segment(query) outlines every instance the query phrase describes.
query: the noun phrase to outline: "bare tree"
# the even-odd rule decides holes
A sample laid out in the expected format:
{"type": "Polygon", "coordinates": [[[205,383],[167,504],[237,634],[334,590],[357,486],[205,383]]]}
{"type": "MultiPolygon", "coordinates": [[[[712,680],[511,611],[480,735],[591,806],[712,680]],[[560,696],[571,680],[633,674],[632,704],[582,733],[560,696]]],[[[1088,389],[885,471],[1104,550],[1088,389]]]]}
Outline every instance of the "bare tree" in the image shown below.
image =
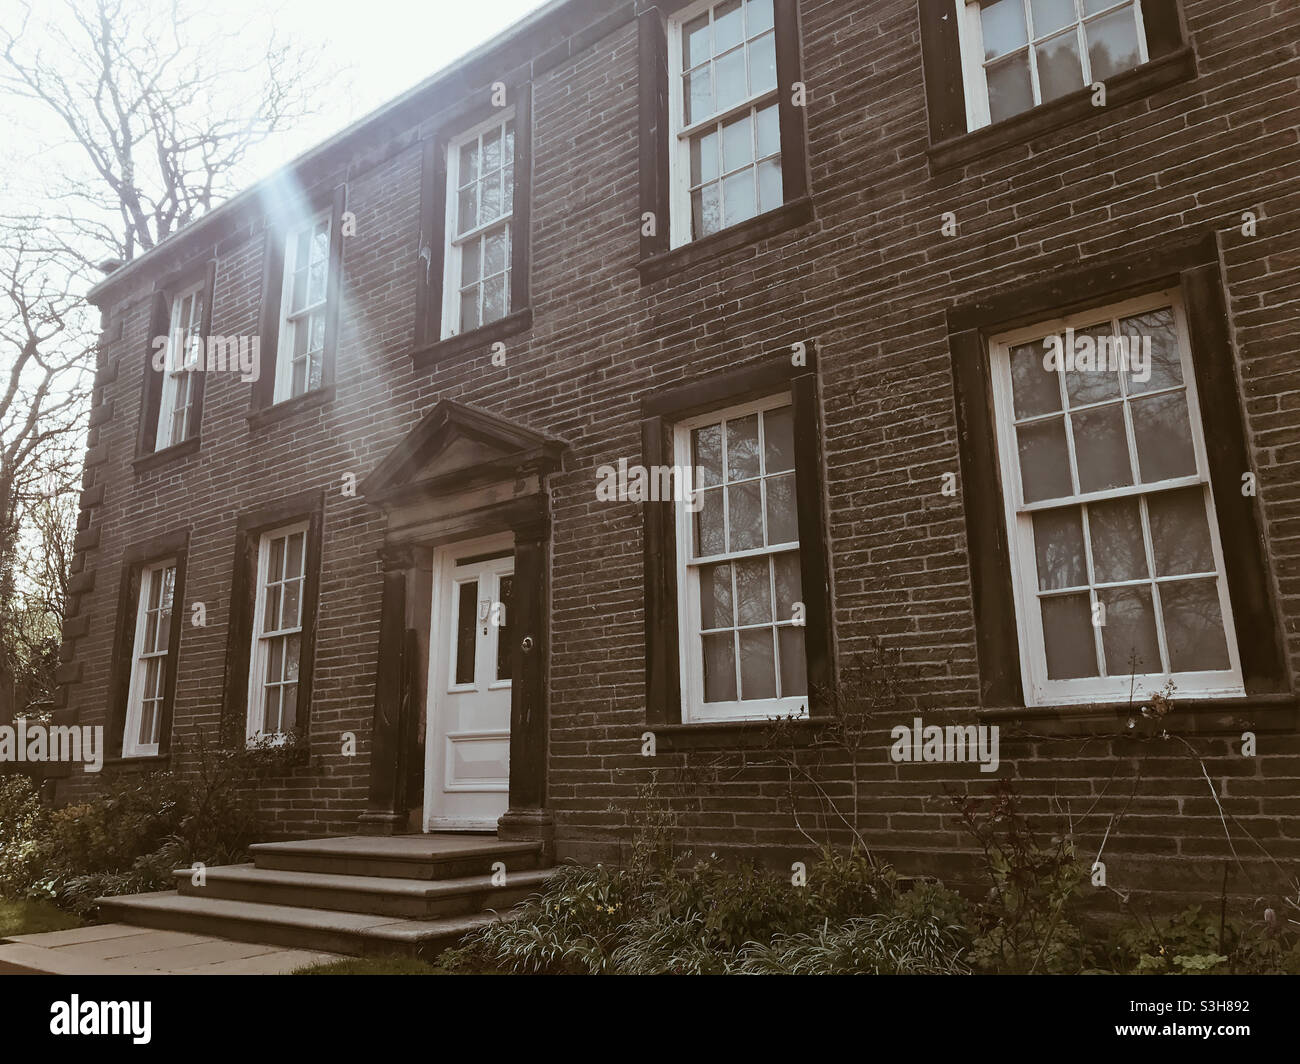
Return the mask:
{"type": "Polygon", "coordinates": [[[36,22],[29,4],[10,29],[0,28],[0,89],[27,100],[66,131],[90,164],[90,176],[69,178],[60,187],[61,218],[76,236],[68,246],[127,261],[203,214],[237,189],[250,150],[310,111],[325,75],[315,57],[271,37],[263,42],[249,41],[245,27],[222,30],[200,22],[204,8],[187,0],[71,0],[45,8],[44,20],[36,22]]]}

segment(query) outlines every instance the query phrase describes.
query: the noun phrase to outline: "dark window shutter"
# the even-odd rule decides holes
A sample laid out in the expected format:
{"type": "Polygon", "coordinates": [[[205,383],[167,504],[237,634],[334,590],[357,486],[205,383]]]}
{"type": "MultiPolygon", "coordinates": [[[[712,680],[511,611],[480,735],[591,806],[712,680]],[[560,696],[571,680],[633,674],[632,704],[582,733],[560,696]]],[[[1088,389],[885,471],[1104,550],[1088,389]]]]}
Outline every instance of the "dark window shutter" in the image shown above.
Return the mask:
{"type": "Polygon", "coordinates": [[[667,43],[665,20],[658,9],[651,8],[642,12],[638,19],[639,188],[641,216],[638,220],[641,258],[647,258],[668,249],[670,236],[668,142],[669,131],[667,43]],[[648,213],[654,216],[654,233],[646,234],[645,217],[648,213]]]}
{"type": "Polygon", "coordinates": [[[273,401],[281,305],[281,294],[286,234],[280,226],[271,225],[267,228],[259,328],[260,375],[252,387],[252,404],[254,408],[269,407],[273,401]]]}
{"type": "Polygon", "coordinates": [[[170,304],[166,291],[159,289],[154,295],[147,341],[141,398],[141,415],[137,445],[137,455],[151,454],[155,449],[163,383],[165,369],[155,369],[155,338],[166,337],[170,324],[170,304]]]}
{"type": "Polygon", "coordinates": [[[967,132],[967,121],[956,5],[950,0],[919,0],[922,59],[928,111],[931,143],[938,143],[967,132]]]}
{"type": "Polygon", "coordinates": [[[1176,51],[1182,47],[1186,39],[1182,25],[1179,0],[1141,0],[1142,13],[1147,39],[1149,59],[1153,60],[1176,51]]]}
{"type": "Polygon", "coordinates": [[[531,146],[532,124],[532,83],[525,83],[515,88],[515,129],[514,212],[511,242],[510,312],[518,312],[528,307],[530,302],[531,194],[532,177],[531,146]]]}
{"type": "Polygon", "coordinates": [[[1255,496],[1243,494],[1243,476],[1251,471],[1239,398],[1224,294],[1217,265],[1207,264],[1184,271],[1181,276],[1213,494],[1218,521],[1238,646],[1247,693],[1254,694],[1284,691],[1286,683],[1280,635],[1270,596],[1265,546],[1255,496]]]}
{"type": "Polygon", "coordinates": [[[833,684],[835,676],[832,640],[829,547],[824,507],[821,436],[816,374],[807,372],[791,381],[802,593],[805,610],[805,652],[810,701],[810,714],[817,715],[819,692],[833,684]]]}
{"type": "Polygon", "coordinates": [[[325,314],[326,318],[324,344],[322,355],[322,377],[321,386],[328,388],[334,383],[336,356],[340,323],[340,310],[342,286],[344,236],[342,230],[342,217],[346,208],[346,185],[339,185],[334,190],[331,203],[330,247],[325,314]]]}
{"type": "Polygon", "coordinates": [[[981,702],[984,708],[1023,706],[1024,699],[1013,587],[997,451],[997,439],[990,376],[984,340],[979,331],[972,329],[950,335],[959,438],[959,454],[971,576],[981,688],[981,702]]]}
{"type": "Polygon", "coordinates": [[[110,711],[108,720],[107,755],[116,758],[122,754],[127,705],[133,662],[134,642],[140,586],[141,569],[139,565],[124,561],[119,594],[117,628],[109,690],[110,711]]]}
{"type": "Polygon", "coordinates": [[[778,104],[782,158],[783,198],[786,203],[806,197],[809,187],[805,119],[806,108],[794,104],[794,85],[802,80],[801,67],[801,43],[797,0],[776,0],[774,12],[778,91],[778,104]]]}
{"type": "MultiPolygon", "coordinates": [[[[643,506],[643,535],[646,635],[646,677],[648,722],[654,724],[681,722],[681,700],[678,643],[678,617],[674,504],[670,501],[647,502],[643,506]]],[[[670,428],[662,417],[654,416],[641,421],[642,463],[646,468],[673,463],[670,428]]]]}
{"type": "Polygon", "coordinates": [[[423,144],[421,170],[420,222],[415,267],[415,347],[419,348],[440,339],[442,285],[442,264],[445,235],[445,200],[446,180],[445,165],[440,163],[440,142],[430,138],[423,144]]]}

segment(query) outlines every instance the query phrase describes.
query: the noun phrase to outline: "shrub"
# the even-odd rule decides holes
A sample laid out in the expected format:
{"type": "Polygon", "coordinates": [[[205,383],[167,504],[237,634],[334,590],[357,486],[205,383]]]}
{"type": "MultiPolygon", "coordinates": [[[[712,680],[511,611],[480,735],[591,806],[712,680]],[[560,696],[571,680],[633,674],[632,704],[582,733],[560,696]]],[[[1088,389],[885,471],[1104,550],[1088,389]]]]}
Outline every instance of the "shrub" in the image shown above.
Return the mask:
{"type": "Polygon", "coordinates": [[[41,856],[39,841],[48,829],[49,811],[41,801],[36,783],[24,776],[0,776],[0,894],[13,896],[23,894],[39,873],[41,856]]]}

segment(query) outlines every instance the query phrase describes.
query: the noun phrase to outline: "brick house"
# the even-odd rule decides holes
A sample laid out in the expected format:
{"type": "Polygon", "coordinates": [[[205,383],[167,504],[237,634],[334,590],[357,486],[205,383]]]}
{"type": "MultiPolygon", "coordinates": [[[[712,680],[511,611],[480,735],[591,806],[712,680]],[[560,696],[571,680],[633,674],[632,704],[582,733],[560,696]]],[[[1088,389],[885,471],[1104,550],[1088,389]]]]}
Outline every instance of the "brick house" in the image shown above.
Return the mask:
{"type": "MultiPolygon", "coordinates": [[[[510,30],[100,282],[89,295],[104,320],[61,679],[66,719],[107,726],[112,771],[185,760],[197,729],[303,736],[304,759],[263,782],[258,799],[284,837],[497,829],[502,840],[545,840],[559,857],[611,859],[647,782],[751,749],[766,717],[804,714],[794,732],[810,751],[832,700],[875,645],[892,654],[904,702],[856,758],[821,757],[828,789],[856,784],[863,835],[903,868],[945,871],[968,848],[943,787],[982,791],[993,777],[971,763],[902,764],[890,757],[892,728],[912,721],[999,724],[1000,768],[1044,825],[1069,807],[1089,846],[1125,811],[1107,846],[1110,882],[1123,890],[1215,893],[1234,848],[1249,876],[1300,859],[1300,750],[1292,675],[1300,656],[1300,137],[1300,8],[1283,0],[665,0],[555,0],[510,30]],[[257,341],[259,375],[184,364],[190,336],[257,341]],[[1128,724],[1171,677],[1177,687],[1165,746],[1135,739],[1128,724]],[[1226,838],[1218,802],[1263,848],[1226,838]]],[[[788,861],[811,845],[787,812],[787,772],[758,758],[670,798],[682,844],[788,861]]]]}

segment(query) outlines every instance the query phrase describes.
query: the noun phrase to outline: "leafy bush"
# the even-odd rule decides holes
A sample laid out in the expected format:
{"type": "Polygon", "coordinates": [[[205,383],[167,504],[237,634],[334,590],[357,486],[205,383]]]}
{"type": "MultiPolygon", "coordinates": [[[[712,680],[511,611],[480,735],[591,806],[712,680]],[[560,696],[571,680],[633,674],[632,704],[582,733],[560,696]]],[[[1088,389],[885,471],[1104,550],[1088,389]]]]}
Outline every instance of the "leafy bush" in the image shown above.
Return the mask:
{"type": "Polygon", "coordinates": [[[237,861],[258,833],[258,822],[247,792],[247,781],[293,752],[214,748],[198,738],[194,772],[183,777],[166,771],[109,777],[100,781],[98,792],[62,809],[50,810],[41,805],[35,786],[20,776],[0,780],[0,894],[47,900],[80,914],[92,908],[97,897],[172,888],[174,869],[198,862],[217,864],[237,861]]]}
{"type": "Polygon", "coordinates": [[[1202,912],[1200,906],[1192,906],[1172,918],[1122,929],[1115,937],[1102,962],[1108,969],[1127,974],[1227,974],[1244,972],[1259,974],[1300,974],[1300,936],[1288,931],[1268,910],[1263,921],[1246,923],[1234,918],[1216,918],[1202,912]]]}
{"type": "Polygon", "coordinates": [[[562,974],[704,974],[787,969],[834,972],[963,970],[959,957],[963,947],[960,899],[936,886],[900,894],[891,870],[874,867],[859,855],[827,854],[809,869],[805,887],[746,865],[728,867],[716,861],[646,864],[636,860],[626,869],[564,867],[515,913],[470,937],[466,948],[474,964],[496,966],[515,972],[562,974]]]}

